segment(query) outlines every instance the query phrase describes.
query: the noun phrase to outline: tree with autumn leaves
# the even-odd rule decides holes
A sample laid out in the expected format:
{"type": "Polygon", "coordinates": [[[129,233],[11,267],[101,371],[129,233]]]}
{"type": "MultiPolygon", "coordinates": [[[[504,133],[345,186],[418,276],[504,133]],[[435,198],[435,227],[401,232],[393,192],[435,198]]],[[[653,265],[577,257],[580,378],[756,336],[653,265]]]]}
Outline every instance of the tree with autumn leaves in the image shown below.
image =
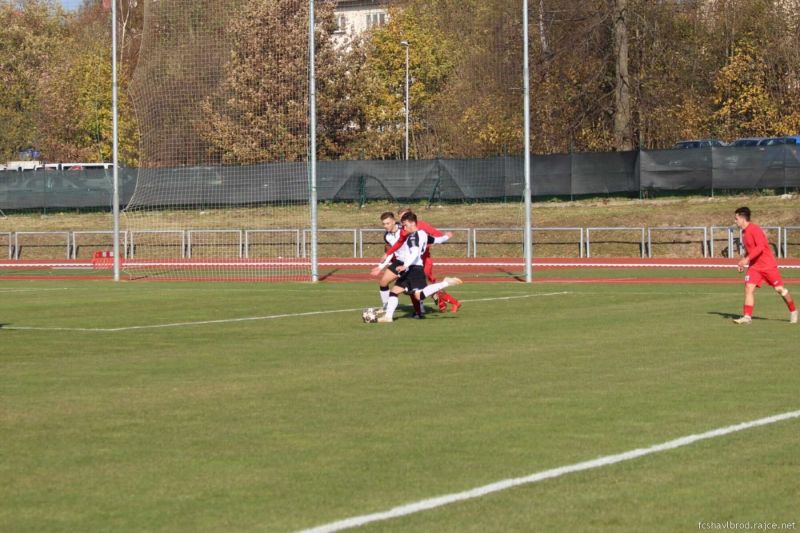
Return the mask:
{"type": "MultiPolygon", "coordinates": [[[[728,140],[742,136],[794,134],[800,133],[800,42],[800,0],[702,0],[654,2],[647,0],[530,0],[532,147],[538,153],[668,147],[681,138],[716,137],[728,140]]],[[[518,0],[406,0],[393,3],[387,25],[374,28],[341,46],[334,41],[333,1],[317,1],[316,47],[319,158],[324,159],[384,159],[403,157],[405,51],[399,42],[410,41],[411,157],[474,157],[520,153],[522,148],[521,11],[518,0]]],[[[195,42],[197,53],[179,56],[157,55],[140,62],[138,45],[147,34],[142,2],[118,0],[122,38],[120,84],[122,159],[129,164],[191,164],[202,155],[224,163],[304,159],[307,128],[307,0],[209,0],[202,5],[235,6],[207,37],[229,39],[230,51],[198,96],[200,107],[166,109],[128,95],[130,80],[168,79],[171,87],[181,87],[204,61],[202,42],[195,42]],[[183,157],[148,142],[154,132],[172,143],[188,145],[197,157],[183,157]],[[163,126],[138,139],[137,117],[163,126]]],[[[110,151],[110,17],[100,0],[87,0],[78,13],[65,13],[50,0],[0,0],[0,122],[0,160],[29,145],[40,149],[48,161],[107,158],[110,151]]],[[[185,3],[173,16],[194,16],[175,37],[190,43],[190,24],[212,24],[202,18],[215,12],[189,0],[159,0],[159,4],[185,3]]]]}
{"type": "Polygon", "coordinates": [[[39,91],[41,84],[41,74],[50,68],[61,41],[67,36],[62,24],[63,13],[48,3],[32,1],[19,6],[6,2],[0,3],[0,90],[0,162],[15,157],[20,150],[37,145],[41,124],[36,114],[42,109],[39,91]]]}
{"type": "MultiPolygon", "coordinates": [[[[308,2],[304,0],[262,1],[245,2],[235,17],[230,20],[229,30],[232,37],[230,57],[223,67],[224,74],[221,83],[201,104],[203,119],[198,125],[198,132],[209,144],[209,151],[222,163],[251,163],[267,161],[298,161],[307,158],[307,140],[309,124],[308,85],[308,2]]],[[[334,2],[329,0],[316,3],[315,45],[319,151],[322,158],[339,158],[349,143],[352,131],[359,122],[359,108],[349,98],[353,89],[351,76],[342,57],[345,53],[335,48],[332,37],[335,27],[334,2]]]]}
{"type": "MultiPolygon", "coordinates": [[[[97,2],[88,2],[79,13],[67,13],[57,4],[49,0],[26,0],[19,2],[0,2],[0,81],[4,89],[0,94],[0,161],[14,159],[19,150],[29,147],[39,149],[45,161],[110,161],[112,148],[111,103],[111,46],[110,13],[97,2]]],[[[128,69],[122,68],[120,72],[120,156],[123,164],[137,165],[138,135],[133,109],[127,96],[128,69]]]]}
{"type": "MultiPolygon", "coordinates": [[[[84,27],[81,32],[64,41],[54,53],[54,59],[49,68],[39,73],[38,80],[38,100],[46,104],[38,107],[36,114],[39,135],[36,146],[51,161],[112,161],[112,96],[109,90],[112,74],[108,43],[110,39],[109,31],[98,21],[89,28],[84,27]]],[[[119,82],[123,90],[119,91],[120,129],[119,157],[125,166],[135,166],[138,162],[138,132],[132,106],[126,88],[129,82],[126,70],[119,70],[119,82]]]]}

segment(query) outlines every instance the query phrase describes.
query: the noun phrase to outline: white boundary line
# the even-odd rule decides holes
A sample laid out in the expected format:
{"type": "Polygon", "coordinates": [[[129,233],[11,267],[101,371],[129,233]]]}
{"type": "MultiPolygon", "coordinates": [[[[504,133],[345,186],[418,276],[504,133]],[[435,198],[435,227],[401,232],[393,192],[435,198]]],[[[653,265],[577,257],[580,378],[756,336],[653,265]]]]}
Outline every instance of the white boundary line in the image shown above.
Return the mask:
{"type": "MultiPolygon", "coordinates": [[[[299,317],[323,315],[350,312],[362,311],[364,308],[353,308],[322,311],[317,311],[237,318],[169,323],[134,326],[126,326],[114,328],[53,327],[41,326],[3,326],[2,329],[10,330],[59,331],[90,332],[109,333],[148,329],[155,329],[190,326],[222,324],[299,317]]],[[[543,293],[467,300],[461,300],[465,302],[476,302],[521,299],[543,296],[553,296],[571,294],[567,291],[543,293]]]]}
{"type": "Polygon", "coordinates": [[[369,523],[391,519],[424,511],[458,502],[476,498],[522,485],[529,484],[569,474],[606,466],[689,445],[697,442],[722,436],[749,429],[792,419],[800,418],[800,410],[798,410],[712,430],[702,433],[682,437],[645,448],[640,448],[617,454],[543,471],[523,477],[507,479],[458,493],[453,493],[395,507],[387,511],[353,517],[303,530],[299,533],[330,533],[361,526],[369,523]]]}
{"type": "Polygon", "coordinates": [[[65,291],[70,289],[66,287],[60,288],[0,288],[0,294],[19,292],[34,292],[57,291],[65,291]]]}

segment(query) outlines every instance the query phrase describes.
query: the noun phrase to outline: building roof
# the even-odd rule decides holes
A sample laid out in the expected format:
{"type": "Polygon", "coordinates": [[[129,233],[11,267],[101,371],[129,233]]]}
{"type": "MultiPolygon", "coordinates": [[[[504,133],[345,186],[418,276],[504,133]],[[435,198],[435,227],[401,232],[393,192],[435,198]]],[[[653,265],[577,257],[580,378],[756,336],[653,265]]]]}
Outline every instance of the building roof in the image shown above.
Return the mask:
{"type": "Polygon", "coordinates": [[[376,7],[387,6],[390,2],[390,0],[336,0],[336,8],[353,7],[376,7]]]}

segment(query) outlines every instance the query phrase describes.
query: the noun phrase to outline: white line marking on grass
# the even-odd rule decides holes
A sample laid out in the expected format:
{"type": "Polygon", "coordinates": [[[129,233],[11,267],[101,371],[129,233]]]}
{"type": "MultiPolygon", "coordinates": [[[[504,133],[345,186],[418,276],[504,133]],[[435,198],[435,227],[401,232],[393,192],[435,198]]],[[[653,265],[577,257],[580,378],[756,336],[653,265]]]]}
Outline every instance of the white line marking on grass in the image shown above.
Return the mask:
{"type": "Polygon", "coordinates": [[[618,454],[605,456],[596,459],[543,471],[523,477],[507,479],[465,491],[422,500],[393,508],[387,511],[353,517],[303,530],[299,533],[330,533],[361,526],[374,522],[387,520],[420,512],[462,501],[476,498],[522,485],[530,484],[568,474],[606,466],[689,445],[699,441],[710,439],[757,427],[797,418],[800,418],[800,410],[798,410],[712,430],[703,433],[686,436],[648,447],[636,449],[618,454]]]}
{"type": "Polygon", "coordinates": [[[219,324],[266,320],[294,317],[298,317],[319,315],[348,312],[361,311],[361,307],[352,309],[345,309],[273,315],[199,321],[193,321],[170,323],[145,325],[137,326],[126,326],[114,328],[92,328],[70,327],[47,327],[25,326],[6,326],[2,329],[17,330],[60,331],[101,332],[116,332],[147,329],[153,329],[205,325],[219,324]]]}
{"type": "MultiPolygon", "coordinates": [[[[58,327],[40,326],[3,326],[2,329],[11,330],[94,332],[106,333],[148,329],[155,329],[192,326],[197,326],[280,319],[285,318],[301,317],[362,311],[364,308],[353,308],[322,311],[316,311],[262,316],[196,321],[191,321],[133,326],[125,326],[113,328],[58,327]]],[[[538,293],[514,296],[496,297],[461,301],[465,302],[476,302],[519,299],[543,296],[565,295],[571,293],[564,291],[549,293],[538,293]]]]}
{"type": "Polygon", "coordinates": [[[540,293],[524,295],[517,295],[502,297],[495,297],[475,299],[467,299],[462,300],[460,301],[470,303],[477,302],[507,300],[518,299],[543,296],[554,296],[572,294],[568,291],[559,291],[561,292],[540,293]]]}
{"type": "Polygon", "coordinates": [[[0,293],[5,294],[3,293],[24,292],[33,292],[56,291],[65,291],[70,289],[65,287],[63,288],[6,288],[0,289],[0,293]]]}

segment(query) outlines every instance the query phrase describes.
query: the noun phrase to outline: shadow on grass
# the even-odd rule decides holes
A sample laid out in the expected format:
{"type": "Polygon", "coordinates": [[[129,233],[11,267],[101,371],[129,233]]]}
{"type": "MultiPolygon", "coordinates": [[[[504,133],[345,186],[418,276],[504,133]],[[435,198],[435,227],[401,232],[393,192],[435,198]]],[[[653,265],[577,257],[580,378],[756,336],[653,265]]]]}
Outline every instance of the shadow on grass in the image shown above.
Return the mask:
{"type": "MultiPolygon", "coordinates": [[[[723,312],[711,311],[707,314],[714,315],[719,315],[722,319],[731,320],[736,319],[742,316],[741,314],[729,313],[723,312]]],[[[772,319],[766,318],[753,316],[752,319],[753,321],[766,320],[774,320],[772,319]]]]}
{"type": "Polygon", "coordinates": [[[524,274],[518,274],[514,272],[504,269],[500,269],[501,272],[509,276],[518,281],[523,282],[526,280],[526,279],[524,274]]]}
{"type": "Polygon", "coordinates": [[[333,276],[342,269],[335,268],[319,276],[318,279],[320,281],[324,281],[333,276]]]}

